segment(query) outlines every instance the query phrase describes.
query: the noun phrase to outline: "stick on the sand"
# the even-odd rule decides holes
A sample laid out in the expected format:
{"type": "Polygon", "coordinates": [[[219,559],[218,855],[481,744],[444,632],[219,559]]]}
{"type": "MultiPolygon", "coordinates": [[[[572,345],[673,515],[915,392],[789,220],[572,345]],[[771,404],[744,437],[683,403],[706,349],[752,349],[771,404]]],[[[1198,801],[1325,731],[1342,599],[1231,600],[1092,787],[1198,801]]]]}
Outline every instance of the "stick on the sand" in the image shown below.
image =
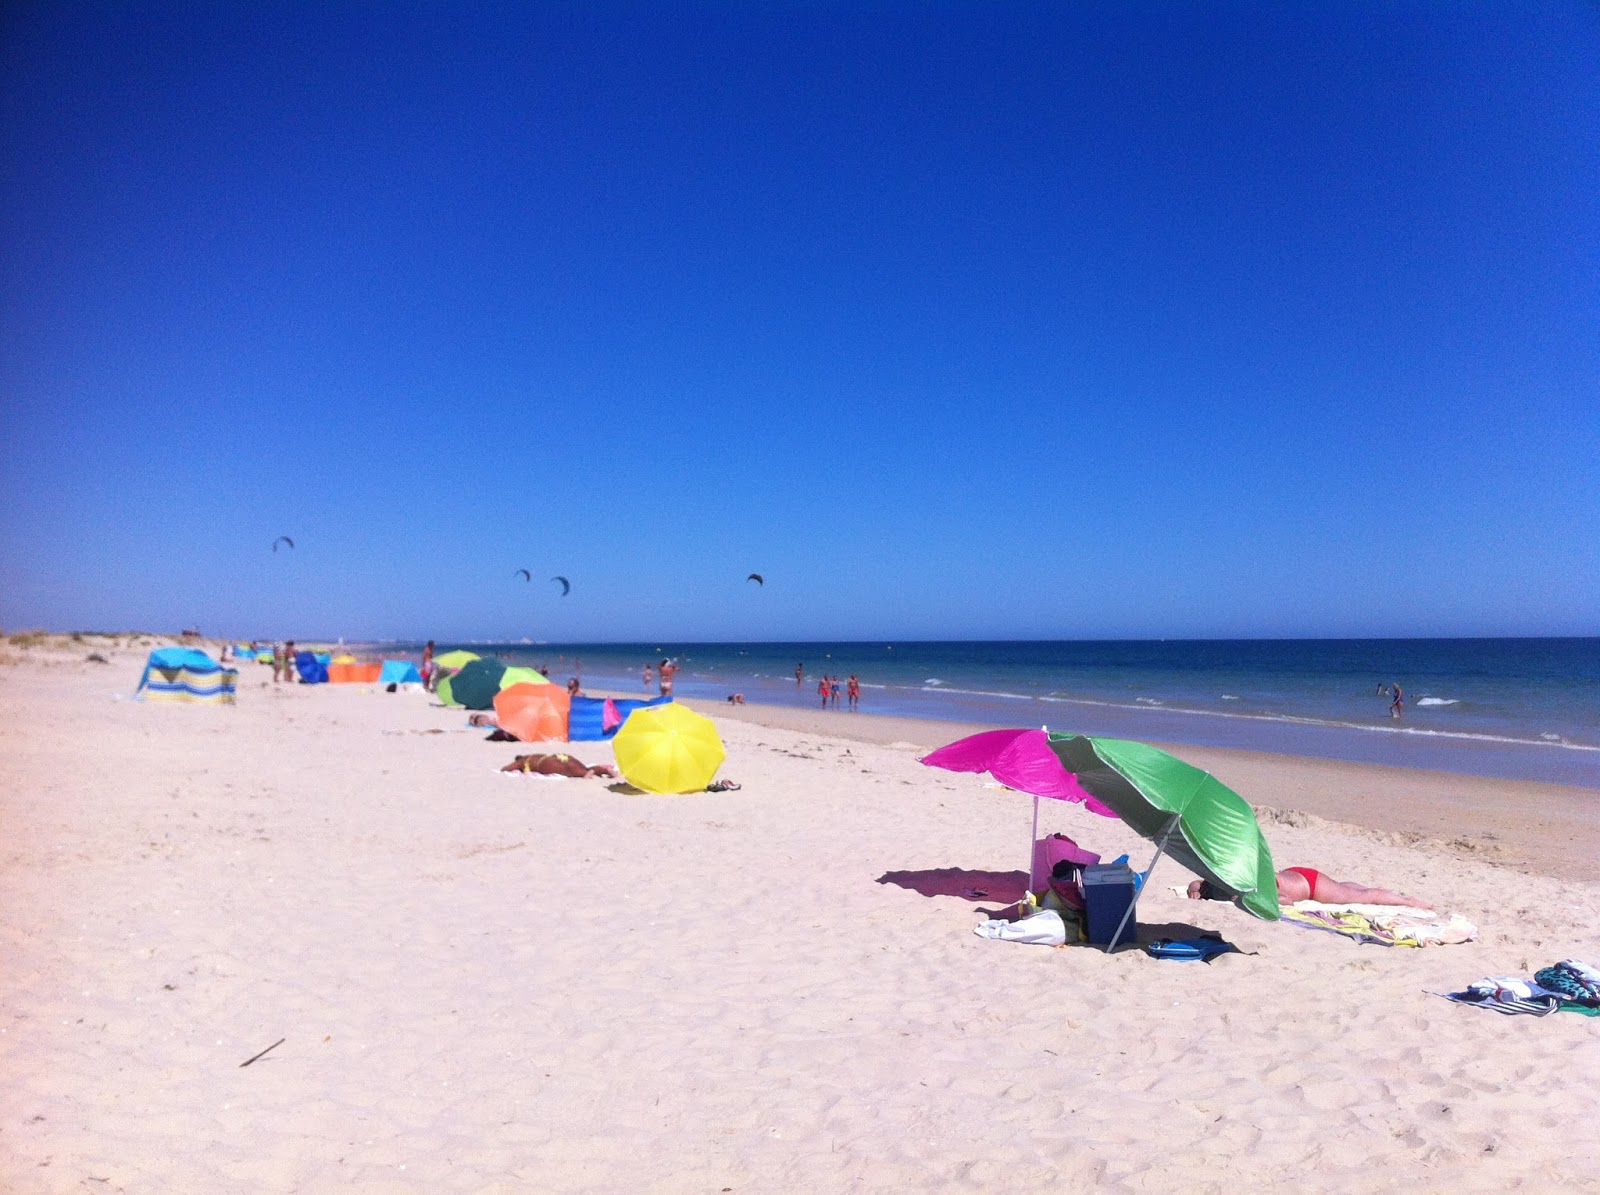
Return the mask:
{"type": "Polygon", "coordinates": [[[280,1045],[287,1039],[281,1037],[280,1039],[245,1061],[239,1065],[241,1068],[249,1065],[280,1045]]]}

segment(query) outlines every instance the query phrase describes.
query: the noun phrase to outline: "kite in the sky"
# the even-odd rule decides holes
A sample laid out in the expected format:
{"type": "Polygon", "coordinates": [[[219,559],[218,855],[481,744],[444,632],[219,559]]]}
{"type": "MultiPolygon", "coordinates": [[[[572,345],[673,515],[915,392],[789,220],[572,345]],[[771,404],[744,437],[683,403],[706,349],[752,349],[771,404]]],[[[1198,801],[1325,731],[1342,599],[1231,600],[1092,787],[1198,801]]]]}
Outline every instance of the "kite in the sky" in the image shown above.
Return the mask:
{"type": "Polygon", "coordinates": [[[515,570],[513,575],[520,575],[524,578],[526,582],[531,582],[531,573],[526,568],[515,570]]]}
{"type": "Polygon", "coordinates": [[[569,580],[563,576],[555,576],[550,579],[554,582],[559,582],[563,588],[563,596],[567,596],[570,592],[571,585],[569,580]]]}
{"type": "Polygon", "coordinates": [[[277,538],[272,545],[272,551],[277,552],[279,543],[286,544],[292,549],[295,547],[294,541],[289,537],[285,535],[277,538]]]}
{"type": "Polygon", "coordinates": [[[764,579],[762,575],[757,573],[752,573],[747,577],[747,581],[754,581],[764,587],[764,579]]]}

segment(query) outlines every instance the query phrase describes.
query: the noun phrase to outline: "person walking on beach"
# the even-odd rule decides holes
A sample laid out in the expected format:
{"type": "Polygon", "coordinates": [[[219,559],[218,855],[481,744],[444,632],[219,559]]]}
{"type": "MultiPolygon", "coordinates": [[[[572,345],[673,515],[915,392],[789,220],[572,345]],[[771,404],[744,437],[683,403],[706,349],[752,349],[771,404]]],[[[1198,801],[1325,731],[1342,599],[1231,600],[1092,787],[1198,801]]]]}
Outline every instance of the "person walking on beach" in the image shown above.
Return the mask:
{"type": "Polygon", "coordinates": [[[276,642],[273,647],[272,662],[274,683],[281,683],[284,665],[284,646],[276,642]]]}
{"type": "Polygon", "coordinates": [[[1390,706],[1390,714],[1392,719],[1399,719],[1403,717],[1404,707],[1404,698],[1401,686],[1396,681],[1392,686],[1392,700],[1390,706]]]}
{"type": "Polygon", "coordinates": [[[288,683],[295,683],[296,656],[295,645],[294,641],[290,640],[284,644],[283,680],[288,683]]]}
{"type": "Polygon", "coordinates": [[[839,708],[842,688],[841,683],[836,674],[830,680],[830,694],[831,706],[835,709],[839,708]]]}
{"type": "Polygon", "coordinates": [[[674,677],[680,667],[668,659],[663,658],[659,666],[659,690],[661,696],[671,696],[673,691],[674,677]]]}
{"type": "Polygon", "coordinates": [[[860,687],[858,678],[854,673],[848,677],[847,688],[848,707],[851,712],[859,712],[860,687]]]}
{"type": "Polygon", "coordinates": [[[827,709],[829,697],[829,677],[825,674],[819,679],[817,691],[819,695],[821,706],[824,710],[827,709]]]}
{"type": "Polygon", "coordinates": [[[802,661],[796,665],[795,675],[797,687],[803,684],[804,670],[802,661]]]}
{"type": "Polygon", "coordinates": [[[434,640],[429,640],[424,647],[420,671],[425,691],[432,692],[435,686],[435,678],[437,670],[437,666],[434,661],[435,651],[435,644],[434,640]]]}

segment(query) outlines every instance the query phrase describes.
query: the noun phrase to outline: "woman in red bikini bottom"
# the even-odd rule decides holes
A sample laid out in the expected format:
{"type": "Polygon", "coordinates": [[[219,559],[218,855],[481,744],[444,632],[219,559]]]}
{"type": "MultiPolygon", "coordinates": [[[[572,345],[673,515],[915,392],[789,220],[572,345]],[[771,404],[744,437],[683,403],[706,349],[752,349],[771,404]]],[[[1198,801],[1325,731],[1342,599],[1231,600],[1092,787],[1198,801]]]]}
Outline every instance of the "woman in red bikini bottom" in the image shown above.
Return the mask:
{"type": "MultiPolygon", "coordinates": [[[[1391,905],[1427,909],[1432,907],[1416,898],[1385,889],[1336,880],[1311,868],[1291,867],[1276,872],[1277,892],[1281,905],[1304,900],[1314,900],[1323,904],[1354,904],[1391,905]]],[[[1228,899],[1213,891],[1208,881],[1198,880],[1189,884],[1188,895],[1191,899],[1228,899]]]]}

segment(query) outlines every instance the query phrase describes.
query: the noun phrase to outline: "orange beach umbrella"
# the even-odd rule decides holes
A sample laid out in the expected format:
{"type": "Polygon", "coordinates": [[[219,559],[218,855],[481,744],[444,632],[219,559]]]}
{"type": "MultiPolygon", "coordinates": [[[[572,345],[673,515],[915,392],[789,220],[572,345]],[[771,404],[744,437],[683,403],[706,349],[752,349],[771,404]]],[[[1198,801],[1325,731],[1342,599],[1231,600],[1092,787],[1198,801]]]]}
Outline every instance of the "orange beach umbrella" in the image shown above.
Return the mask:
{"type": "Polygon", "coordinates": [[[566,741],[569,736],[570,697],[566,689],[560,685],[519,682],[502,689],[493,700],[498,725],[524,742],[551,741],[566,741]]]}

